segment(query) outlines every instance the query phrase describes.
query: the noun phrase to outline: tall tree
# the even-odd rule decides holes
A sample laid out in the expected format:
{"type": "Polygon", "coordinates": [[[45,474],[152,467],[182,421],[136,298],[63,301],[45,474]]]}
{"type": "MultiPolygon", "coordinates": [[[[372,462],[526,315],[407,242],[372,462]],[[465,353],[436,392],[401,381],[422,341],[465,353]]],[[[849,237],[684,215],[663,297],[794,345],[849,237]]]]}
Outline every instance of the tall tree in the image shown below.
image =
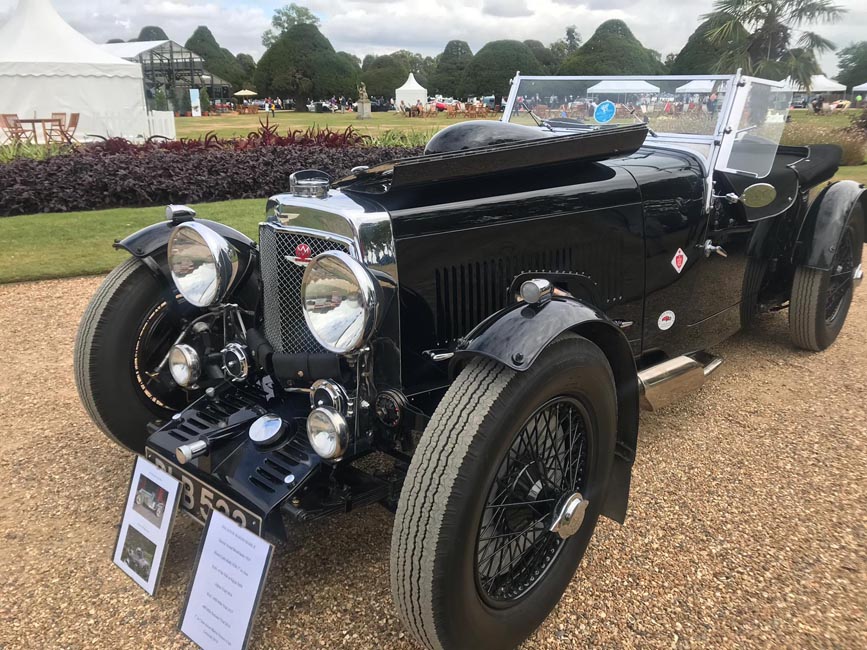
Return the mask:
{"type": "Polygon", "coordinates": [[[551,43],[548,48],[551,52],[553,60],[550,67],[552,73],[557,71],[564,60],[577,51],[581,44],[582,40],[580,35],[577,31],[576,26],[571,25],[566,28],[565,37],[551,43]]]}
{"type": "Polygon", "coordinates": [[[319,19],[309,8],[292,3],[276,10],[272,18],[272,27],[264,32],[262,38],[262,43],[266,48],[271,47],[282,34],[286,32],[292,27],[299,24],[310,24],[318,27],[321,24],[319,19]]]}
{"type": "Polygon", "coordinates": [[[199,26],[185,43],[185,47],[202,57],[205,70],[229,82],[233,87],[238,88],[244,84],[245,76],[243,69],[238,61],[230,51],[220,46],[207,26],[199,26]]]}
{"type": "Polygon", "coordinates": [[[867,41],[860,42],[852,44],[838,51],[838,66],[840,71],[836,80],[845,85],[849,88],[867,82],[867,41]]]}
{"type": "Polygon", "coordinates": [[[541,74],[542,67],[529,48],[523,42],[512,40],[499,40],[488,43],[478,51],[466,68],[464,87],[467,93],[483,95],[493,94],[497,101],[508,93],[510,80],[517,70],[526,75],[541,74]]]}
{"type": "Polygon", "coordinates": [[[658,52],[644,47],[622,20],[612,19],[601,24],[588,41],[564,61],[559,70],[559,74],[592,75],[645,75],[662,74],[665,69],[658,52]]]}
{"type": "Polygon", "coordinates": [[[452,97],[466,97],[466,91],[463,85],[465,71],[473,57],[472,49],[465,41],[453,40],[447,43],[443,51],[439,56],[437,66],[428,83],[428,91],[452,97]]]}
{"type": "Polygon", "coordinates": [[[725,44],[714,42],[707,34],[719,24],[715,19],[708,19],[699,25],[689,38],[685,45],[675,57],[669,68],[669,74],[707,74],[715,71],[723,73],[733,73],[734,69],[721,69],[718,64],[726,52],[725,44]]]}
{"type": "Polygon", "coordinates": [[[819,22],[833,22],[839,19],[846,10],[829,0],[715,0],[712,13],[703,16],[717,24],[708,31],[709,40],[724,47],[724,53],[717,63],[716,70],[728,70],[741,68],[748,74],[779,80],[789,76],[809,90],[811,76],[820,72],[815,55],[834,48],[832,43],[815,32],[803,30],[793,44],[794,33],[803,26],[819,22]]]}
{"type": "Polygon", "coordinates": [[[311,24],[296,24],[285,31],[265,53],[258,63],[255,75],[256,88],[260,95],[278,96],[295,100],[296,110],[304,111],[308,100],[324,99],[336,95],[355,96],[358,77],[350,61],[336,52],[329,41],[321,34],[316,26],[311,24]]]}
{"type": "Polygon", "coordinates": [[[132,40],[141,42],[146,41],[169,40],[169,38],[163,29],[158,26],[144,26],[141,30],[137,38],[132,40]]]}

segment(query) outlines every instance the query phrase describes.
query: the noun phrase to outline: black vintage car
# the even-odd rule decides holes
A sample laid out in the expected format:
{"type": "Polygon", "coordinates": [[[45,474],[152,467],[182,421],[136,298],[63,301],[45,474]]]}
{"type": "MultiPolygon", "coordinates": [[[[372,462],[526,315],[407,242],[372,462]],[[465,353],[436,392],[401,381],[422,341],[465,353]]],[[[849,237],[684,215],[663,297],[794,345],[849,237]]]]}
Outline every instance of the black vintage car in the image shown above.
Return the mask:
{"type": "Polygon", "coordinates": [[[765,312],[788,308],[793,343],[817,351],[831,345],[842,328],[861,270],[865,212],[864,188],[848,180],[829,184],[841,156],[836,147],[777,147],[791,97],[776,83],[739,75],[701,78],[552,78],[515,76],[502,122],[460,122],[433,136],[423,156],[354,172],[335,182],[316,170],[293,173],[288,193],[269,198],[257,243],[224,225],[198,218],[187,207],[169,206],[166,219],[116,244],[132,256],[109,275],[84,314],[76,344],[76,379],[82,401],[97,425],[110,437],[183,480],[182,508],[200,520],[215,508],[260,535],[281,536],[287,527],[374,503],[396,511],[391,554],[391,581],[396,608],[418,644],[432,648],[507,648],[523,641],[551,611],[575,572],[600,516],[625,520],[640,408],[656,409],[700,386],[721,361],[706,351],[765,312]],[[674,113],[665,99],[687,81],[699,81],[708,100],[674,113]]]}

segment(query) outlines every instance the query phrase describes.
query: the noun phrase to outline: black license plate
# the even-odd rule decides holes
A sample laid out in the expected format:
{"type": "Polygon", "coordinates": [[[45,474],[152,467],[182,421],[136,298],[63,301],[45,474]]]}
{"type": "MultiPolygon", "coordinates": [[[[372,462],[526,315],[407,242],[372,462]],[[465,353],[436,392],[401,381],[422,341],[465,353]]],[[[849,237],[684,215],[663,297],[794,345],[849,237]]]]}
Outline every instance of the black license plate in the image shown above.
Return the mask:
{"type": "Polygon", "coordinates": [[[206,521],[210,511],[214,509],[233,519],[242,526],[261,536],[262,522],[260,517],[214,488],[206,484],[151,449],[146,447],[145,454],[146,459],[154,463],[157,467],[170,474],[181,482],[181,494],[180,505],[183,510],[202,523],[206,521]]]}

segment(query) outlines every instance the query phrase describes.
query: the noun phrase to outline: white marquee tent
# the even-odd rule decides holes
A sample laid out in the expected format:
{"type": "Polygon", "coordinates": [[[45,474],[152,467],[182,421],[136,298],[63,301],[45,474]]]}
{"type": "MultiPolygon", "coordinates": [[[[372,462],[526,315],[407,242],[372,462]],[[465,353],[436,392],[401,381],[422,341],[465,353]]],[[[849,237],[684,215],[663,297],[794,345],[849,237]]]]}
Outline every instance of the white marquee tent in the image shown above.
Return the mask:
{"type": "Polygon", "coordinates": [[[413,73],[410,73],[405,83],[395,91],[395,104],[398,108],[402,100],[406,106],[415,106],[419,100],[425,105],[428,100],[427,90],[419,84],[415,78],[413,73]]]}
{"type": "Polygon", "coordinates": [[[607,94],[611,95],[626,94],[657,94],[661,91],[659,87],[642,80],[623,80],[615,79],[613,80],[603,80],[588,88],[587,93],[591,95],[607,94]]]}
{"type": "Polygon", "coordinates": [[[56,11],[49,0],[20,0],[17,9],[0,29],[0,113],[13,113],[22,118],[49,118],[52,112],[81,113],[75,139],[82,140],[86,134],[132,138],[149,135],[141,65],[124,60],[107,52],[71,27],[56,11]]]}
{"type": "Polygon", "coordinates": [[[715,81],[713,80],[708,80],[696,79],[689,82],[676,88],[675,92],[678,94],[709,94],[713,92],[715,81]]]}
{"type": "MultiPolygon", "coordinates": [[[[843,92],[847,91],[845,85],[834,81],[828,78],[824,75],[814,75],[811,80],[810,89],[810,93],[820,93],[843,92]]],[[[784,80],[784,87],[776,90],[783,92],[804,93],[808,91],[799,83],[794,81],[790,78],[784,80]]]]}
{"type": "Polygon", "coordinates": [[[867,83],[866,83],[853,87],[853,91],[867,91],[867,83]]]}

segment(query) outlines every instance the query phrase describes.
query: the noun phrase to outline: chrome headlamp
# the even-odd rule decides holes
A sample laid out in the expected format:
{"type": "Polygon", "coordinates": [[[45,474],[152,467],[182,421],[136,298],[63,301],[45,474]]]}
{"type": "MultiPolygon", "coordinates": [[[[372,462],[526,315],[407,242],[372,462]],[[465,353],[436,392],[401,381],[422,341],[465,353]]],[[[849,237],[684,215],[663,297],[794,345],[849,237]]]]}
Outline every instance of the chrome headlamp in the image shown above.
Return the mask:
{"type": "Polygon", "coordinates": [[[191,304],[197,307],[209,307],[221,301],[228,290],[238,270],[238,257],[237,252],[226,239],[208,227],[196,222],[189,222],[177,226],[171,233],[168,244],[168,262],[175,285],[185,299],[191,304]]]}
{"type": "Polygon", "coordinates": [[[364,266],[342,251],[329,251],[319,255],[306,267],[301,286],[302,309],[307,326],[318,342],[328,351],[343,354],[355,351],[362,347],[372,334],[376,326],[379,304],[378,285],[364,266]]]}

